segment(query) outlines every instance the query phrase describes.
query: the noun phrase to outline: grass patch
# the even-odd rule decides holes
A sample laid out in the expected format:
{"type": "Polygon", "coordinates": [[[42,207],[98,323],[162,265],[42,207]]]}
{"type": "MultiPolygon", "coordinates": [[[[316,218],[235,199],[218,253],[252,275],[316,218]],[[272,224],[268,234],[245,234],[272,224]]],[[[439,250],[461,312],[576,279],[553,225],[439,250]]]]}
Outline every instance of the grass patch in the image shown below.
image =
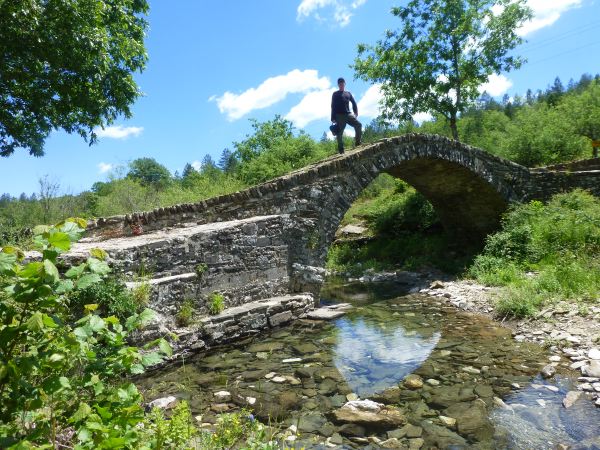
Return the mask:
{"type": "Polygon", "coordinates": [[[213,292],[208,299],[208,310],[211,315],[216,315],[221,313],[225,309],[224,298],[222,294],[217,292],[213,292]]]}
{"type": "Polygon", "coordinates": [[[181,306],[181,307],[176,316],[176,322],[178,326],[182,327],[186,327],[191,325],[195,311],[194,305],[194,301],[191,299],[185,299],[181,306]]]}

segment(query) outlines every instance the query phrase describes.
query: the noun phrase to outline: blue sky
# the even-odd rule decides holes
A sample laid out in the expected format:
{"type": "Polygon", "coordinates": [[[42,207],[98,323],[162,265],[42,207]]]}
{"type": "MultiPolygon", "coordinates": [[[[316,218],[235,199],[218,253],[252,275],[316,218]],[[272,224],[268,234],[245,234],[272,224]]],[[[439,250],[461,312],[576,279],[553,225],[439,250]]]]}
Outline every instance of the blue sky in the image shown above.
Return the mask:
{"type": "MultiPolygon", "coordinates": [[[[153,157],[172,171],[181,170],[187,162],[198,164],[207,153],[217,161],[223,149],[252,132],[248,119],[269,120],[279,113],[318,139],[328,127],[330,96],[338,76],[344,76],[359,105],[359,117],[365,124],[377,115],[378,88],[355,80],[349,65],[355,60],[357,43],[376,43],[385,30],[397,27],[397,20],[389,12],[391,7],[406,4],[401,0],[238,0],[216,1],[179,0],[175,2],[150,0],[149,29],[146,45],[150,58],[146,70],[135,77],[145,95],[135,103],[131,120],[119,120],[103,132],[97,145],[90,147],[80,138],[57,130],[46,142],[44,158],[34,158],[22,149],[9,158],[0,158],[0,193],[29,194],[38,190],[38,179],[47,174],[61,184],[61,193],[79,193],[138,157],[153,157]]],[[[565,84],[572,78],[578,80],[582,73],[600,73],[600,0],[527,0],[536,16],[522,31],[528,42],[517,51],[530,61],[518,71],[495,76],[486,88],[495,96],[524,94],[527,88],[544,89],[559,75],[565,84]]]]}

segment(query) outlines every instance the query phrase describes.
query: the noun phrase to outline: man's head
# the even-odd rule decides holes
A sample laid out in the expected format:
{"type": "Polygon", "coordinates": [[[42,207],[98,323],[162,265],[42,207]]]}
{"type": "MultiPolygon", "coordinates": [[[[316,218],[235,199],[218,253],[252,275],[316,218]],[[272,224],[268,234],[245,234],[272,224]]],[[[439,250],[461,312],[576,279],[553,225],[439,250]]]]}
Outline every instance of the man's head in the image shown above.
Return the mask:
{"type": "Polygon", "coordinates": [[[346,82],[345,82],[344,78],[340,77],[341,78],[338,78],[337,82],[339,90],[342,91],[344,90],[346,82]]]}

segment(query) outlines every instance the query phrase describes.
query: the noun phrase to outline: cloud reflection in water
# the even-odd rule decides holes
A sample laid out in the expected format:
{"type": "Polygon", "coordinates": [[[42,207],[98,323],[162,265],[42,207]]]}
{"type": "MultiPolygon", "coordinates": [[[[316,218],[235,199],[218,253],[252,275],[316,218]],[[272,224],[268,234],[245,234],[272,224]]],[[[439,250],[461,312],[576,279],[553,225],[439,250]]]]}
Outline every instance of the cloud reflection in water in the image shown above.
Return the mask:
{"type": "Polygon", "coordinates": [[[337,321],[338,335],[338,342],[334,348],[334,362],[337,368],[344,377],[353,392],[363,397],[379,392],[396,385],[405,377],[426,361],[438,342],[441,336],[440,332],[431,332],[428,337],[413,331],[407,332],[400,324],[395,323],[392,329],[386,329],[384,324],[369,323],[362,319],[353,321],[344,318],[337,321]]]}

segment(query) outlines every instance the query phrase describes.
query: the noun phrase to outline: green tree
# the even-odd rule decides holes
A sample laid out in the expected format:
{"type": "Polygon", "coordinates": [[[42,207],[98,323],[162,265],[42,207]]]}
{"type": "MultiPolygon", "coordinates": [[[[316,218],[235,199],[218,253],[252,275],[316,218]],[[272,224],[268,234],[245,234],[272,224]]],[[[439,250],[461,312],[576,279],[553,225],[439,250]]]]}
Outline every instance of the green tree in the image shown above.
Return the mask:
{"type": "Polygon", "coordinates": [[[148,10],[147,0],[53,0],[0,0],[0,98],[0,155],[8,156],[18,148],[27,149],[32,156],[44,155],[44,141],[52,130],[61,128],[70,133],[77,133],[92,144],[97,140],[93,128],[111,123],[120,115],[131,117],[130,105],[141,95],[132,74],[143,70],[147,57],[143,41],[147,23],[143,16],[148,10]]]}
{"type": "Polygon", "coordinates": [[[449,123],[454,139],[458,140],[457,117],[479,96],[478,87],[488,81],[490,75],[520,67],[522,60],[508,53],[523,41],[516,33],[518,27],[532,15],[524,0],[411,0],[406,7],[394,7],[391,13],[400,19],[402,25],[399,31],[387,31],[385,39],[372,46],[360,44],[354,66],[357,78],[382,84],[384,118],[394,120],[410,119],[417,112],[436,112],[444,116],[449,123]]]}
{"type": "Polygon", "coordinates": [[[130,168],[127,177],[139,182],[143,185],[158,188],[164,187],[169,184],[172,179],[172,175],[166,167],[159,163],[153,158],[140,158],[135,160],[134,160],[129,164],[130,168]]]}
{"type": "MultiPolygon", "coordinates": [[[[578,95],[567,95],[559,107],[559,114],[571,123],[575,133],[594,141],[600,140],[600,82],[594,80],[578,95]]],[[[593,155],[594,157],[598,157],[598,151],[596,146],[593,155]]]]}
{"type": "Polygon", "coordinates": [[[252,126],[254,133],[246,136],[246,139],[240,142],[234,142],[235,152],[236,157],[243,163],[250,161],[266,150],[277,146],[283,142],[292,138],[294,128],[291,122],[282,118],[277,114],[273,120],[264,122],[259,122],[255,119],[251,119],[252,126]]]}

